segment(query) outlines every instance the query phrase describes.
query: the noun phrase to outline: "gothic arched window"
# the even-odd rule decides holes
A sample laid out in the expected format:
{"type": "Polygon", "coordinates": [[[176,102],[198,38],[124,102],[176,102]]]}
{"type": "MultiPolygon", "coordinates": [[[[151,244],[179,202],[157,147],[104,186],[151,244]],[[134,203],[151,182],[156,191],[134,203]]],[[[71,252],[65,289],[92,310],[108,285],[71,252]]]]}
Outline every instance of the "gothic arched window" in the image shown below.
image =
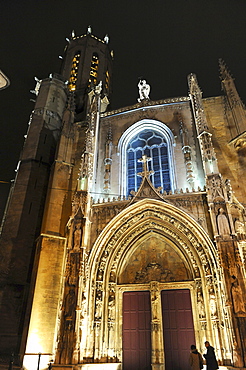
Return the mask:
{"type": "Polygon", "coordinates": [[[92,85],[96,85],[97,83],[98,74],[99,62],[99,57],[97,53],[93,53],[91,61],[90,75],[89,82],[89,87],[92,83],[92,85]]]}
{"type": "Polygon", "coordinates": [[[132,190],[137,191],[141,183],[141,176],[136,175],[142,171],[142,163],[137,161],[144,155],[152,159],[148,163],[148,169],[154,171],[154,174],[150,175],[150,179],[155,188],[162,187],[162,192],[172,190],[173,192],[176,187],[176,180],[173,147],[175,145],[173,133],[165,124],[159,121],[151,119],[143,119],[130,126],[122,135],[119,141],[118,146],[120,158],[120,194],[125,195],[129,195],[132,190]]]}
{"type": "Polygon", "coordinates": [[[127,150],[127,177],[128,181],[127,188],[128,195],[132,190],[137,191],[141,183],[142,178],[136,174],[142,171],[142,163],[138,161],[144,154],[151,159],[148,163],[148,167],[149,171],[155,172],[151,175],[150,174],[150,179],[155,188],[162,187],[162,192],[163,190],[167,191],[171,190],[171,186],[169,170],[169,165],[167,148],[167,144],[165,138],[160,134],[152,130],[147,129],[140,132],[129,142],[127,150]]]}
{"type": "Polygon", "coordinates": [[[77,51],[74,56],[72,62],[70,74],[68,87],[70,91],[72,91],[76,90],[76,83],[78,75],[78,71],[80,58],[80,51],[77,51]]]}

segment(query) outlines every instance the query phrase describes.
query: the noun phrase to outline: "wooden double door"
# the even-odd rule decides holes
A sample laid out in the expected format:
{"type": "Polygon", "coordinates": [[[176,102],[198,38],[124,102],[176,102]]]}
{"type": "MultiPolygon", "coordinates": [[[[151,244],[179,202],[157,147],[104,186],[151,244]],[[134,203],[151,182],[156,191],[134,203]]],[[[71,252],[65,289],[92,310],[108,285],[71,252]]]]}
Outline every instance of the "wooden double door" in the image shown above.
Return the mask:
{"type": "MultiPolygon", "coordinates": [[[[161,291],[162,320],[163,324],[163,330],[165,365],[165,370],[189,370],[188,362],[190,345],[195,343],[194,330],[191,305],[190,292],[187,288],[178,290],[165,290],[161,291]]],[[[125,292],[123,295],[123,370],[151,370],[151,352],[152,348],[151,343],[151,300],[149,291],[136,291],[132,292],[125,292]]]]}

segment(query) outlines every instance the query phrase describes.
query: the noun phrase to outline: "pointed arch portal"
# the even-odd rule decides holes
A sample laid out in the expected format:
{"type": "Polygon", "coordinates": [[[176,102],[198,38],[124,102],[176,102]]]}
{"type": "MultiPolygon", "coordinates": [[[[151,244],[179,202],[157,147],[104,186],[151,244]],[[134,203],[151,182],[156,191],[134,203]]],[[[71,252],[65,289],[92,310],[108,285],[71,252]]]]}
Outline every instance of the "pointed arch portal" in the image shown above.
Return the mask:
{"type": "MultiPolygon", "coordinates": [[[[150,352],[150,361],[149,366],[156,369],[167,369],[164,364],[171,360],[165,351],[168,347],[167,338],[164,334],[167,326],[167,315],[171,316],[173,308],[177,310],[176,320],[184,320],[187,324],[184,330],[192,332],[189,341],[193,338],[199,349],[202,345],[204,339],[219,335],[212,323],[208,305],[212,298],[215,305],[222,305],[221,296],[217,282],[219,278],[219,271],[216,261],[216,251],[213,244],[208,235],[195,220],[176,207],[166,202],[159,200],[144,199],[131,205],[115,217],[105,228],[95,242],[88,261],[88,284],[86,294],[90,297],[87,309],[87,319],[84,319],[83,327],[86,328],[81,341],[81,351],[86,358],[93,357],[95,361],[120,363],[128,361],[126,354],[127,349],[124,343],[123,331],[139,329],[139,323],[144,317],[148,322],[144,322],[145,333],[139,340],[146,336],[145,346],[150,352]],[[180,302],[189,302],[181,311],[171,305],[170,301],[176,299],[180,302]],[[147,299],[145,314],[139,308],[139,294],[147,299]],[[129,296],[135,302],[132,307],[129,303],[129,296]],[[128,316],[123,314],[123,310],[128,311],[128,316]],[[180,299],[181,295],[185,294],[185,299],[180,299]],[[200,327],[203,320],[203,328],[200,327]],[[166,301],[170,303],[165,306],[166,301]]],[[[188,355],[190,343],[186,342],[188,355]]],[[[184,359],[186,348],[181,351],[184,359]]],[[[178,346],[175,353],[181,353],[178,346]]],[[[133,367],[140,369],[142,365],[133,367]]]]}

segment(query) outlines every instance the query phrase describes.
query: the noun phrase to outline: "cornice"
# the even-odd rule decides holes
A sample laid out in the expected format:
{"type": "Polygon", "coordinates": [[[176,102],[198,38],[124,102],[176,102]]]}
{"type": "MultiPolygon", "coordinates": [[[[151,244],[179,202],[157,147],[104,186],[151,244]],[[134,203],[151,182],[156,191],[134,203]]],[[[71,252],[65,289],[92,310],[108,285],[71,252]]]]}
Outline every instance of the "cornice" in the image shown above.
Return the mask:
{"type": "Polygon", "coordinates": [[[179,104],[182,103],[186,103],[190,101],[190,97],[176,97],[178,98],[173,98],[155,101],[146,100],[142,100],[142,101],[131,106],[124,107],[119,109],[107,112],[101,114],[101,118],[118,115],[120,114],[129,113],[133,110],[140,110],[145,109],[156,108],[160,106],[169,105],[179,104]]]}

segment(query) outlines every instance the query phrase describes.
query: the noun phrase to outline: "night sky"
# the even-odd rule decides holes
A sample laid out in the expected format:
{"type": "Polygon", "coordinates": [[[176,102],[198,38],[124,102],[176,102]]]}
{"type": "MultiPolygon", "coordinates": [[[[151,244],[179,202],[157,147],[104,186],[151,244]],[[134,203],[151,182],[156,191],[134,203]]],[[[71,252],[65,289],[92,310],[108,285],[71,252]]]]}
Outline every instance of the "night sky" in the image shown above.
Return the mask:
{"type": "Polygon", "coordinates": [[[191,72],[196,74],[204,97],[220,95],[221,91],[218,69],[218,59],[223,58],[232,72],[241,98],[246,102],[246,0],[222,0],[124,0],[89,0],[0,0],[0,69],[10,78],[11,86],[0,92],[0,180],[8,183],[0,183],[0,217],[3,211],[10,180],[15,177],[15,170],[23,144],[29,118],[34,105],[30,100],[36,97],[29,92],[35,87],[34,75],[43,80],[52,72],[59,72],[61,60],[57,56],[62,55],[66,42],[66,37],[70,37],[72,29],[77,36],[86,33],[87,26],[91,25],[93,34],[102,39],[107,33],[110,38],[109,46],[114,52],[113,96],[111,100],[112,109],[135,104],[138,97],[138,77],[144,77],[151,86],[150,99],[155,100],[188,95],[187,76],[191,72]]]}

